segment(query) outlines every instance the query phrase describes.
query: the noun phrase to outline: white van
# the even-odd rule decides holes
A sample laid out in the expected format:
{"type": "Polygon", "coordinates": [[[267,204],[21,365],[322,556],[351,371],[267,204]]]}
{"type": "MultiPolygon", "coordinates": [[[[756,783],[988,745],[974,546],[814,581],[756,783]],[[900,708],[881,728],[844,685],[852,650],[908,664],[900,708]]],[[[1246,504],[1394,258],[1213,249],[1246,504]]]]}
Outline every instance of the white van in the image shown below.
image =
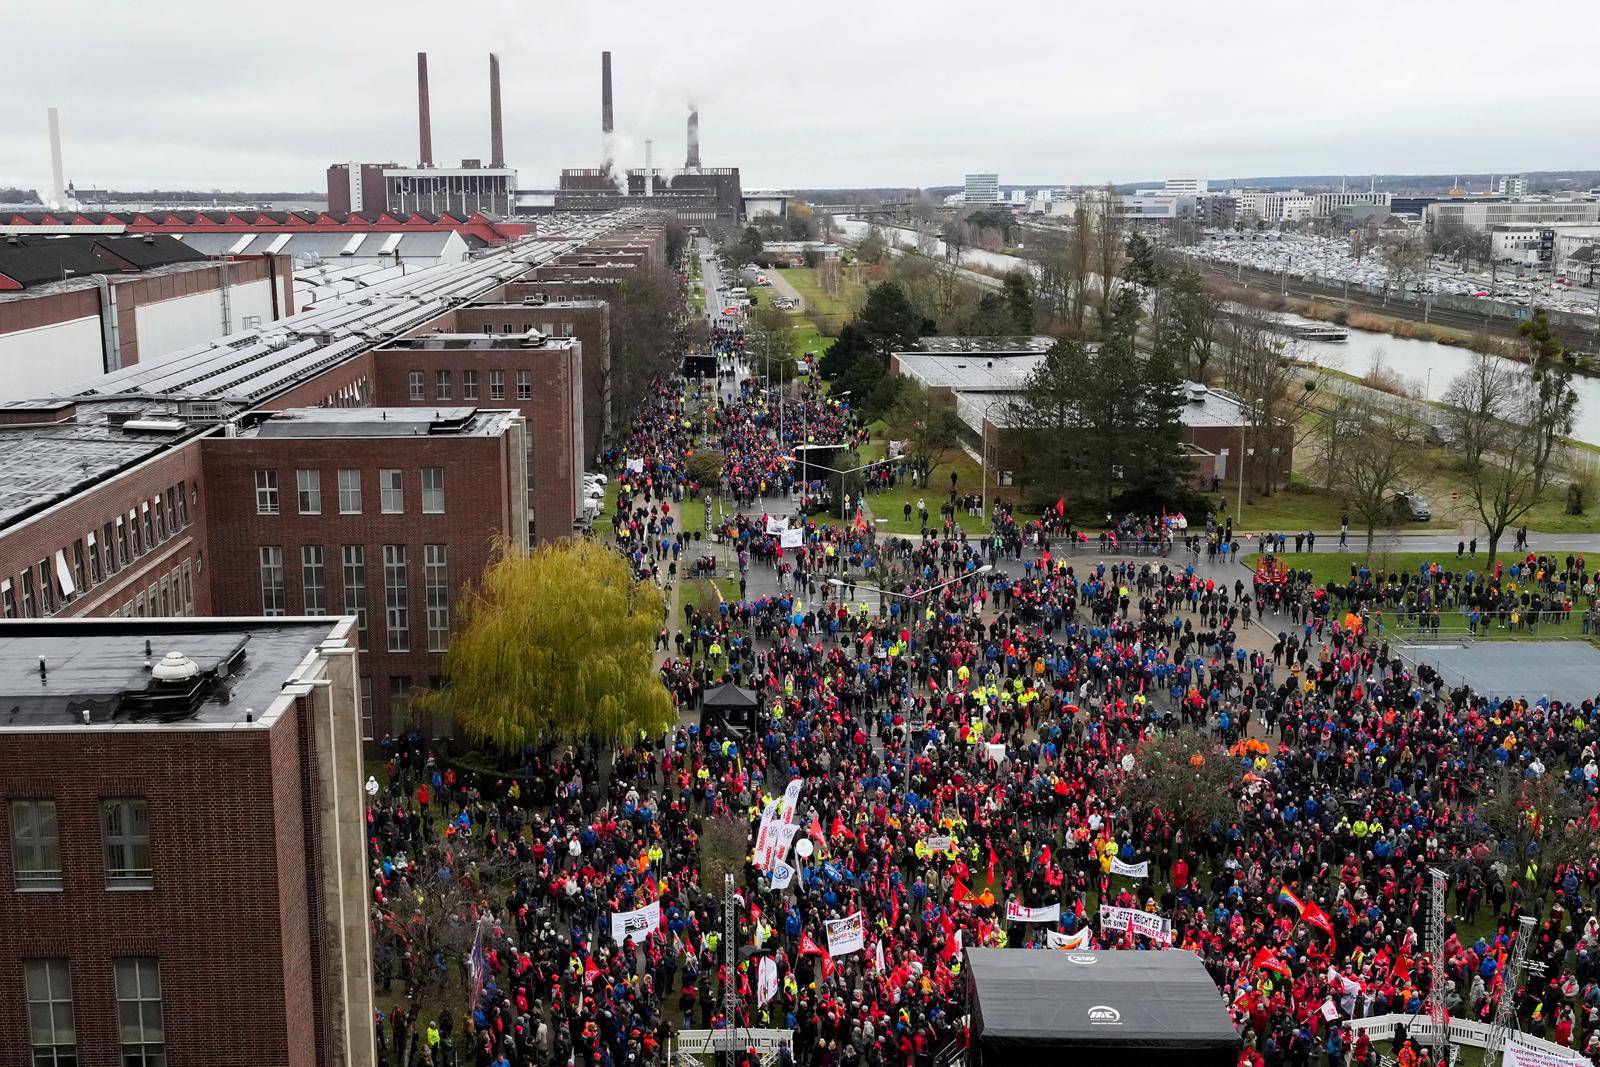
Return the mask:
{"type": "Polygon", "coordinates": [[[739,286],[731,289],[729,292],[730,297],[737,299],[744,299],[748,294],[747,287],[739,286]]]}

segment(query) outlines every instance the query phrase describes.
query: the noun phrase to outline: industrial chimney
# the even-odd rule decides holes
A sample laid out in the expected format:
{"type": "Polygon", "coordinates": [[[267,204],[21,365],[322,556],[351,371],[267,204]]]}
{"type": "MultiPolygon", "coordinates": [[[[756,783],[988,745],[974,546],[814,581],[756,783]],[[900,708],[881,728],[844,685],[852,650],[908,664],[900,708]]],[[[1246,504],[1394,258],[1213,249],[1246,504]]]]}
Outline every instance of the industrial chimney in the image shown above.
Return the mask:
{"type": "Polygon", "coordinates": [[[432,168],[431,122],[428,85],[427,54],[423,52],[417,52],[418,115],[419,125],[419,168],[432,168]]]}
{"type": "Polygon", "coordinates": [[[503,139],[500,74],[498,55],[494,53],[489,54],[491,146],[489,167],[498,169],[505,167],[503,139]]]}
{"type": "Polygon", "coordinates": [[[653,196],[652,142],[649,138],[644,141],[644,196],[649,197],[653,196]]]}
{"type": "Polygon", "coordinates": [[[697,109],[691,103],[689,113],[687,129],[687,148],[686,169],[693,171],[698,170],[701,166],[699,142],[699,121],[697,109]]]}
{"type": "Polygon", "coordinates": [[[603,50],[602,55],[602,132],[609,135],[613,130],[613,104],[611,70],[611,53],[603,50]]]}
{"type": "Polygon", "coordinates": [[[58,110],[54,107],[50,107],[47,111],[50,143],[52,171],[51,208],[57,210],[67,207],[58,110]]]}

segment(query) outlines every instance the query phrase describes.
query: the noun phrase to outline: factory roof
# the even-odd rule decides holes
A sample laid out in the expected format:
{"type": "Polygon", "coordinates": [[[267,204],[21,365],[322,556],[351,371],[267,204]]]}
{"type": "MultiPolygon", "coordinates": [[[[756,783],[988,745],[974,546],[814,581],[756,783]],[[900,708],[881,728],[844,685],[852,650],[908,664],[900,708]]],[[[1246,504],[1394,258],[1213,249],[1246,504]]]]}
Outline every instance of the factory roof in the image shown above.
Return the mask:
{"type": "Polygon", "coordinates": [[[240,432],[240,436],[270,439],[412,437],[419,436],[490,437],[500,435],[517,415],[510,410],[487,410],[459,407],[295,408],[273,413],[254,426],[240,432]]]}
{"type": "Polygon", "coordinates": [[[90,278],[94,275],[142,271],[186,262],[203,261],[203,255],[164,235],[132,237],[103,234],[49,237],[12,234],[0,239],[0,290],[36,290],[43,285],[90,278]]]}
{"type": "Polygon", "coordinates": [[[1004,392],[1019,390],[1030,373],[1044,358],[1041,353],[983,353],[965,354],[930,352],[902,352],[893,354],[901,373],[916,380],[928,388],[945,388],[959,391],[1004,392]]]}
{"type": "Polygon", "coordinates": [[[323,644],[346,645],[350,618],[321,618],[171,620],[139,619],[25,621],[8,622],[0,632],[0,731],[144,730],[261,728],[273,724],[290,696],[284,688],[300,681],[323,644]]]}
{"type": "Polygon", "coordinates": [[[298,260],[315,258],[337,261],[345,258],[368,259],[397,257],[404,259],[438,258],[448,252],[453,241],[458,242],[458,259],[465,250],[466,241],[451,230],[429,230],[409,232],[395,230],[360,233],[280,229],[240,234],[228,232],[198,232],[182,234],[178,239],[191,248],[208,255],[252,256],[274,253],[292,256],[298,260]]]}
{"type": "Polygon", "coordinates": [[[185,349],[156,364],[138,364],[91,380],[45,400],[0,404],[0,529],[12,525],[246,411],[361,354],[426,326],[430,321],[610,229],[636,221],[635,211],[577,221],[560,237],[520,242],[470,260],[404,271],[389,270],[361,276],[356,288],[320,298],[314,307],[293,316],[185,349]],[[64,400],[72,409],[61,415],[64,400]]]}
{"type": "Polygon", "coordinates": [[[1055,339],[1040,335],[1022,336],[934,336],[921,338],[919,351],[934,354],[982,353],[1005,354],[1043,353],[1053,346],[1055,339]]]}

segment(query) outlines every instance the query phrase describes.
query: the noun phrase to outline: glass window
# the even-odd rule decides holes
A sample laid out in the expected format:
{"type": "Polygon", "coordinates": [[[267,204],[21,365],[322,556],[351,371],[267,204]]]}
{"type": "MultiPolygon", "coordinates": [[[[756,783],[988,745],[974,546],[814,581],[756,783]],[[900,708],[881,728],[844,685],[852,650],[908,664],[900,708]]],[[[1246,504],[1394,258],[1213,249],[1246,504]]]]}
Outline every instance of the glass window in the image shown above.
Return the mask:
{"type": "Polygon", "coordinates": [[[339,506],[340,514],[360,514],[362,509],[361,471],[357,469],[340,469],[338,473],[339,497],[339,506]]]}
{"type": "Polygon", "coordinates": [[[424,373],[419,370],[409,371],[409,398],[413,401],[425,401],[424,384],[424,373]]]}
{"type": "Polygon", "coordinates": [[[131,561],[128,534],[125,518],[119,515],[116,520],[116,533],[118,553],[120,562],[118,569],[127,565],[131,561]]]}
{"type": "Polygon", "coordinates": [[[385,514],[399,514],[404,512],[404,500],[403,471],[399,469],[380,469],[380,511],[385,514]]]}
{"type": "Polygon", "coordinates": [[[147,889],[153,886],[152,854],[147,801],[142,798],[109,798],[102,802],[106,875],[108,888],[122,889],[129,888],[147,889]]]}
{"type": "Polygon", "coordinates": [[[179,517],[180,526],[186,528],[189,524],[187,491],[184,482],[180,481],[176,486],[177,506],[177,513],[179,517]]]}
{"type": "Polygon", "coordinates": [[[490,400],[505,400],[505,372],[501,370],[490,370],[490,400]]]}
{"type": "Polygon", "coordinates": [[[145,547],[142,539],[140,522],[136,511],[129,511],[128,522],[131,538],[133,555],[136,559],[144,555],[145,547]]]}
{"type": "Polygon", "coordinates": [[[279,511],[277,470],[257,469],[255,473],[256,493],[256,510],[259,515],[277,515],[279,511]]]}
{"type": "Polygon", "coordinates": [[[323,546],[301,546],[301,564],[303,595],[303,614],[320,616],[326,613],[326,585],[323,546]]]}
{"type": "Polygon", "coordinates": [[[104,572],[108,577],[118,572],[121,565],[117,557],[116,546],[116,532],[111,522],[107,522],[101,529],[99,548],[103,556],[104,572]]]}
{"type": "Polygon", "coordinates": [[[424,514],[443,514],[445,510],[444,481],[444,469],[440,467],[430,467],[421,469],[422,495],[422,510],[424,514]]]}
{"type": "Polygon", "coordinates": [[[296,470],[298,510],[301,515],[315,515],[321,513],[320,470],[303,470],[296,470]]]}
{"type": "Polygon", "coordinates": [[[478,371],[470,370],[463,370],[463,398],[467,400],[479,400],[478,371]]]}
{"type": "Polygon", "coordinates": [[[96,533],[92,532],[87,535],[86,551],[91,585],[99,585],[106,576],[102,566],[102,557],[96,533]]]}
{"type": "Polygon", "coordinates": [[[411,676],[391,676],[389,680],[389,693],[390,733],[403,734],[407,726],[406,718],[407,706],[411,685],[411,676]]]}
{"type": "Polygon", "coordinates": [[[161,984],[158,961],[153,958],[123,958],[115,960],[115,988],[118,1005],[119,1037],[123,1067],[166,1067],[161,984]]]}
{"type": "Polygon", "coordinates": [[[157,496],[154,501],[155,539],[157,543],[164,542],[168,535],[165,506],[162,497],[157,496]]]}
{"type": "Polygon", "coordinates": [[[25,569],[22,573],[23,591],[23,597],[22,604],[24,617],[31,618],[38,617],[37,599],[35,593],[35,584],[32,569],[25,569]]]}
{"type": "Polygon", "coordinates": [[[517,399],[522,400],[532,400],[532,388],[531,371],[525,370],[518,370],[516,375],[517,399]]]}
{"type": "Polygon", "coordinates": [[[60,889],[62,884],[60,861],[56,803],[49,799],[16,799],[10,803],[10,822],[13,865],[16,889],[23,890],[60,889]]]}
{"type": "Polygon", "coordinates": [[[443,369],[436,371],[436,400],[447,401],[452,399],[452,376],[450,370],[443,369]]]}
{"type": "Polygon", "coordinates": [[[343,614],[355,616],[357,620],[359,648],[364,652],[369,648],[364,545],[347,545],[342,548],[343,589],[344,599],[343,614]]]}
{"type": "Polygon", "coordinates": [[[153,549],[158,543],[149,502],[143,502],[141,508],[142,519],[144,534],[144,539],[147,549],[153,549]]]}
{"type": "Polygon", "coordinates": [[[80,595],[88,589],[89,585],[87,577],[84,543],[82,539],[76,539],[72,546],[72,569],[75,586],[80,595]]]}
{"type": "Polygon", "coordinates": [[[370,677],[363,676],[360,681],[361,719],[362,735],[364,740],[373,740],[375,719],[373,704],[373,692],[372,681],[370,677]]]}
{"type": "Polygon", "coordinates": [[[41,560],[37,565],[37,572],[41,597],[41,609],[45,615],[53,615],[56,610],[57,598],[56,582],[49,560],[41,560]]]}
{"type": "Polygon", "coordinates": [[[391,652],[409,652],[409,628],[406,545],[384,545],[383,553],[387,641],[387,649],[391,652]]]}
{"type": "Polygon", "coordinates": [[[177,493],[176,488],[170,487],[165,492],[166,505],[165,509],[171,533],[175,534],[187,524],[180,520],[180,514],[176,505],[177,493]]]}
{"type": "Polygon", "coordinates": [[[0,579],[0,598],[3,602],[4,618],[9,619],[19,618],[17,601],[13,582],[10,578],[0,579]]]}
{"type": "Polygon", "coordinates": [[[450,632],[449,600],[447,578],[447,545],[425,545],[425,570],[428,652],[443,652],[447,650],[450,632]]]}
{"type": "Polygon", "coordinates": [[[24,962],[24,969],[31,1050],[33,1067],[76,1067],[77,1059],[70,972],[67,960],[57,958],[28,960],[24,962]]]}
{"type": "Polygon", "coordinates": [[[277,546],[262,546],[259,550],[259,565],[262,614],[266,616],[280,616],[285,615],[284,592],[283,557],[282,548],[277,546]]]}
{"type": "Polygon", "coordinates": [[[192,618],[195,614],[194,606],[191,561],[185,560],[182,565],[182,580],[184,615],[192,618]]]}

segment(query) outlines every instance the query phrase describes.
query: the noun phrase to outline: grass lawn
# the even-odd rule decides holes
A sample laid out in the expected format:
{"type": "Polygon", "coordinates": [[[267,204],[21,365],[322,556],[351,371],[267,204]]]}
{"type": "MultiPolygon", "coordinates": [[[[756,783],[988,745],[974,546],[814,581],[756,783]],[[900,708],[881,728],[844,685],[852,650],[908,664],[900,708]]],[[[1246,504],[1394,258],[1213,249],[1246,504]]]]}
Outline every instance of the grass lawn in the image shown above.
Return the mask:
{"type": "MultiPolygon", "coordinates": [[[[1452,552],[1375,552],[1370,558],[1359,552],[1319,552],[1295,554],[1291,549],[1282,556],[1291,569],[1310,570],[1317,585],[1346,583],[1351,576],[1351,567],[1365,564],[1375,573],[1419,573],[1423,564],[1437,562],[1447,570],[1462,574],[1470,571],[1482,574],[1492,569],[1492,564],[1485,553],[1459,558],[1452,552]]],[[[1536,639],[1583,638],[1581,627],[1581,612],[1575,610],[1570,618],[1562,621],[1541,623],[1532,633],[1526,630],[1511,631],[1495,625],[1479,636],[1489,639],[1536,639]]],[[[1441,629],[1462,630],[1466,625],[1465,615],[1451,611],[1442,614],[1441,629]]],[[[1391,615],[1386,612],[1383,620],[1384,630],[1402,633],[1411,628],[1396,625],[1391,615]]],[[[1518,558],[1509,553],[1499,553],[1502,566],[1508,566],[1518,558]]],[[[1242,562],[1252,568],[1260,557],[1254,553],[1244,556],[1242,562]]]]}
{"type": "Polygon", "coordinates": [[[835,329],[848,319],[864,297],[864,288],[847,278],[841,278],[838,297],[832,297],[823,291],[818,280],[814,269],[802,268],[781,268],[777,272],[791,284],[801,296],[814,318],[830,320],[835,329]]]}

